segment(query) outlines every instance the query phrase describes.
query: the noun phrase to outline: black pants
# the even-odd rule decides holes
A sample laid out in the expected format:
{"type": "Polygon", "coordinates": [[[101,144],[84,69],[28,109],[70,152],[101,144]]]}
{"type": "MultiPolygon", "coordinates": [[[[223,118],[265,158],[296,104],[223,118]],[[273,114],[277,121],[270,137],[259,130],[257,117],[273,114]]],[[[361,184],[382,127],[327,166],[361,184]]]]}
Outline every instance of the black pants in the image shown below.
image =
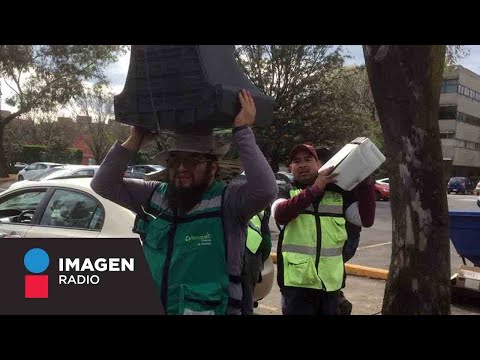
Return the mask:
{"type": "Polygon", "coordinates": [[[242,289],[243,293],[242,304],[242,315],[253,315],[254,303],[254,289],[260,278],[262,269],[263,268],[262,255],[259,251],[255,255],[247,248],[245,251],[245,257],[244,266],[242,274],[242,289]]]}
{"type": "Polygon", "coordinates": [[[281,290],[282,294],[282,311],[283,315],[338,315],[338,303],[340,290],[329,292],[314,289],[290,287],[286,287],[281,290]]]}

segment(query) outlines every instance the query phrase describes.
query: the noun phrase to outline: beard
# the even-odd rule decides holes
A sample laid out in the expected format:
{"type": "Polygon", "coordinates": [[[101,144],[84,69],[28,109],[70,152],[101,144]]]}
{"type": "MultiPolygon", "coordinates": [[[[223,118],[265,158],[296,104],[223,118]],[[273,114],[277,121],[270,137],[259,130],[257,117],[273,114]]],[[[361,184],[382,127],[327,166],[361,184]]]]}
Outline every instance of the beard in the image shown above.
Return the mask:
{"type": "Polygon", "coordinates": [[[181,215],[186,213],[191,210],[194,206],[200,202],[203,195],[209,186],[212,179],[210,175],[210,166],[207,166],[205,173],[197,180],[192,173],[194,185],[188,188],[177,187],[175,184],[176,173],[174,174],[173,179],[169,179],[166,194],[169,208],[173,210],[176,214],[181,215]]]}

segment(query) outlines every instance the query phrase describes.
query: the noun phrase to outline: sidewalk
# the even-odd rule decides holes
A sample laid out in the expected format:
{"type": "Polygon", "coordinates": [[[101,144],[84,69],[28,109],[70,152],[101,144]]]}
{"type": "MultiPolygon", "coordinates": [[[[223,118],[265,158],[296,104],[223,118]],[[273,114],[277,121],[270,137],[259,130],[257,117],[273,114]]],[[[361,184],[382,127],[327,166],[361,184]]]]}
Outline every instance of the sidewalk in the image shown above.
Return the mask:
{"type": "MultiPolygon", "coordinates": [[[[384,276],[385,270],[365,267],[360,267],[367,269],[366,272],[358,272],[358,275],[351,275],[347,276],[346,286],[343,290],[346,298],[353,304],[352,315],[380,315],[381,312],[386,281],[378,278],[368,278],[375,275],[384,276]]],[[[276,280],[270,293],[266,298],[259,302],[259,306],[255,311],[256,314],[263,315],[281,315],[281,295],[276,280]]],[[[480,307],[474,308],[470,306],[451,305],[451,315],[480,315],[480,307]]],[[[277,272],[277,268],[275,264],[275,275],[277,272]]],[[[272,256],[275,261],[277,256],[272,256]]]]}

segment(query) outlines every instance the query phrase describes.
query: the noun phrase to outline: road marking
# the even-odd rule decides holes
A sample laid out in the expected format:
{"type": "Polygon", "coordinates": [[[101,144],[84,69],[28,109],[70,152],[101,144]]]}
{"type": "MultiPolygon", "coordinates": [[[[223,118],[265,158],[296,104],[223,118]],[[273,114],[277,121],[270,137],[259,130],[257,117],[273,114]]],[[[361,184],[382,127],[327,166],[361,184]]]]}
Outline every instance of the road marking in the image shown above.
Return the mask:
{"type": "Polygon", "coordinates": [[[281,310],[279,308],[275,307],[262,304],[259,303],[258,305],[258,309],[259,308],[265,309],[270,311],[281,312],[281,310]]]}
{"type": "Polygon", "coordinates": [[[391,241],[389,242],[382,243],[366,246],[357,248],[359,249],[357,250],[371,248],[390,244],[392,243],[391,241]]]}

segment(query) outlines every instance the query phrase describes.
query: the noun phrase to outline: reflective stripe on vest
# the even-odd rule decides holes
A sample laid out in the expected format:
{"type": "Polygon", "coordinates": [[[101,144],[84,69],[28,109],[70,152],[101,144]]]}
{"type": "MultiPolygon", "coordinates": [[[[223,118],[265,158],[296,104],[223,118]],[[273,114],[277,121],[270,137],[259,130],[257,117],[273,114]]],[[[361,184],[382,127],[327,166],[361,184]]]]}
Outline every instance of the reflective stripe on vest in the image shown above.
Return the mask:
{"type": "MultiPolygon", "coordinates": [[[[316,247],[305,246],[301,245],[288,245],[288,244],[282,246],[282,251],[287,252],[302,254],[311,255],[316,255],[316,247]]],[[[320,256],[325,257],[334,256],[338,256],[342,254],[342,249],[344,248],[321,248],[320,255],[320,256]]]]}
{"type": "Polygon", "coordinates": [[[214,183],[204,194],[201,201],[191,210],[183,216],[174,218],[170,216],[168,209],[162,208],[165,204],[166,184],[161,184],[156,190],[151,199],[150,208],[160,212],[157,218],[146,217],[135,226],[139,233],[143,232],[144,244],[143,248],[146,259],[167,314],[225,314],[228,303],[229,274],[227,265],[225,243],[221,213],[222,198],[225,185],[220,183],[214,183]]]}
{"type": "Polygon", "coordinates": [[[248,226],[246,246],[251,252],[255,254],[258,250],[263,240],[261,228],[261,219],[263,219],[263,211],[260,213],[255,215],[249,222],[248,226]]]}
{"type": "MultiPolygon", "coordinates": [[[[326,190],[316,210],[313,204],[285,226],[281,248],[283,263],[283,282],[285,286],[302,287],[334,291],[340,289],[343,282],[344,272],[342,250],[347,237],[343,214],[343,199],[341,194],[326,190]]],[[[290,192],[290,198],[298,195],[302,190],[293,188],[290,192]]]]}
{"type": "MultiPolygon", "coordinates": [[[[343,206],[331,205],[321,205],[321,203],[318,207],[318,213],[336,215],[343,215],[343,206]]],[[[305,209],[302,213],[312,213],[315,211],[313,207],[313,205],[311,205],[305,209]]]]}

